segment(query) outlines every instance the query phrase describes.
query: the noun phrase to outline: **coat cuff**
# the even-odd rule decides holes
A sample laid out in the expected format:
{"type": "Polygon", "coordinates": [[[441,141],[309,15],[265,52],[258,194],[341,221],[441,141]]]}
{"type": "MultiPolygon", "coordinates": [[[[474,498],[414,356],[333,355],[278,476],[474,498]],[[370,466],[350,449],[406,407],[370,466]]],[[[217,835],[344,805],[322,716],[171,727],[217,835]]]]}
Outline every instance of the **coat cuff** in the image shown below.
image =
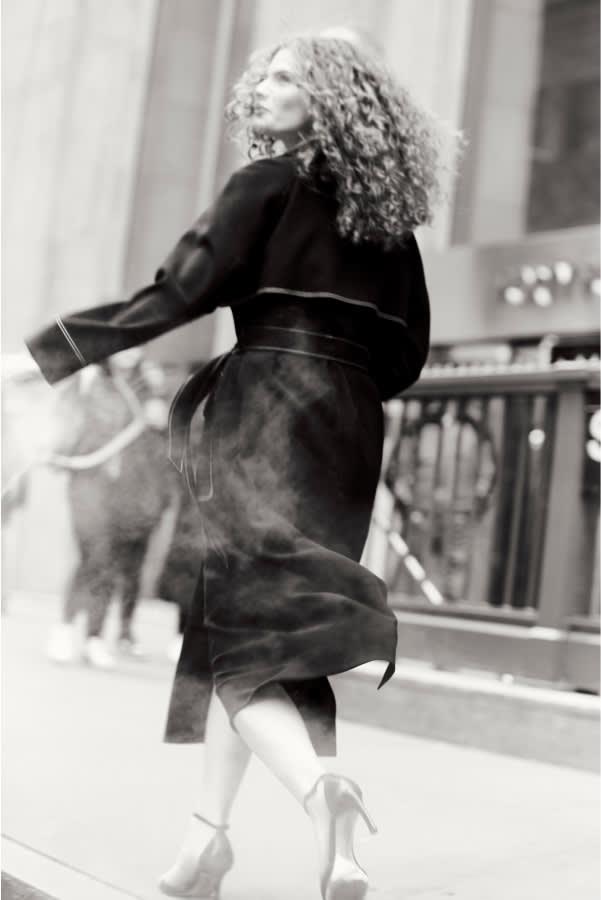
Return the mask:
{"type": "Polygon", "coordinates": [[[55,323],[41,331],[25,341],[27,347],[45,379],[49,384],[53,384],[85,367],[88,363],[61,318],[57,317],[55,323]]]}

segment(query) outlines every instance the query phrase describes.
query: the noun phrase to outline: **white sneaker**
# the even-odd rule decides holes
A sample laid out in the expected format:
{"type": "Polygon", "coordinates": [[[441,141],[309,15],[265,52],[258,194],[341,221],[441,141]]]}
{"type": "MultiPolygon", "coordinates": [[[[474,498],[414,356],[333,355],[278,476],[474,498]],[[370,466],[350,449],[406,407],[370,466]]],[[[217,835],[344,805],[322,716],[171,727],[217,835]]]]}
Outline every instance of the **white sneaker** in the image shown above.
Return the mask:
{"type": "Polygon", "coordinates": [[[112,668],[115,664],[115,660],[108,650],[104,641],[98,637],[91,637],[86,640],[84,651],[84,660],[93,667],[105,669],[112,668]]]}
{"type": "Polygon", "coordinates": [[[54,662],[63,664],[76,662],[76,655],[75,626],[71,623],[61,623],[52,629],[48,642],[46,652],[49,659],[54,662]]]}
{"type": "Polygon", "coordinates": [[[119,653],[124,656],[139,659],[144,659],[146,655],[141,645],[131,638],[120,638],[119,640],[118,647],[119,653]]]}
{"type": "Polygon", "coordinates": [[[179,659],[181,652],[183,641],[183,635],[177,634],[170,642],[167,648],[166,654],[169,661],[176,663],[179,659]]]}

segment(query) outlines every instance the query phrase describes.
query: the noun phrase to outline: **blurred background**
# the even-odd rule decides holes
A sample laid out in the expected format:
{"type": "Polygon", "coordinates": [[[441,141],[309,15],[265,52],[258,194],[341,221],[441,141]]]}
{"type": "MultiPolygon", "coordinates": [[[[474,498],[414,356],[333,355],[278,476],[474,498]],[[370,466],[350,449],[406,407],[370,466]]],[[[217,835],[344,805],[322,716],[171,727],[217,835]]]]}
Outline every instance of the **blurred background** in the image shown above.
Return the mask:
{"type": "MultiPolygon", "coordinates": [[[[364,562],[386,579],[399,621],[399,656],[420,671],[467,673],[507,686],[518,685],[582,696],[599,692],[599,474],[601,426],[599,407],[599,3],[595,0],[143,0],[8,0],[2,6],[3,194],[3,608],[5,615],[46,597],[44,622],[57,621],[85,549],[78,526],[86,502],[73,498],[77,478],[101,479],[99,492],[84,488],[95,512],[117,491],[120,511],[132,504],[122,479],[131,453],[140,452],[139,434],[117,451],[110,442],[134,421],[144,422],[144,441],[164,441],[164,410],[181,378],[196,364],[232,345],[231,313],[223,311],[151,343],[135,358],[50,393],[23,352],[23,338],[61,313],[127,296],[153,278],[155,269],[178,238],[244,159],[225,134],[223,106],[251,51],[296,31],[345,25],[368,37],[412,95],[468,138],[460,171],[434,227],[418,231],[433,308],[432,351],[424,377],[406,395],[389,403],[382,480],[364,562]],[[83,475],[57,463],[37,465],[51,454],[85,455],[110,447],[83,475]]],[[[378,724],[460,742],[594,769],[596,725],[582,733],[557,718],[520,734],[517,717],[474,728],[439,705],[429,722],[409,707],[396,697],[383,708],[378,724]]],[[[139,582],[129,587],[150,611],[152,598],[177,599],[168,553],[177,540],[182,498],[164,475],[168,495],[137,514],[139,582]]],[[[179,632],[175,615],[160,639],[165,644],[179,632]]],[[[361,692],[344,698],[351,716],[361,692]]]]}
{"type": "MultiPolygon", "coordinates": [[[[31,0],[3,4],[3,346],[5,366],[5,469],[14,474],[14,440],[20,462],[42,434],[47,401],[17,399],[16,391],[45,392],[28,377],[19,379],[24,336],[63,312],[126,296],[151,280],[158,264],[243,158],[224,135],[223,106],[251,51],[295,31],[343,24],[367,34],[402,82],[428,107],[467,135],[468,144],[459,175],[435,227],[419,233],[433,305],[432,367],[402,414],[392,403],[389,442],[403,435],[386,476],[410,546],[447,602],[509,612],[511,622],[559,626],[575,617],[578,631],[598,622],[597,480],[599,435],[597,376],[599,331],[599,4],[593,0],[427,0],[307,0],[301,4],[279,0],[143,0],[51,3],[31,0]]],[[[61,592],[73,564],[63,471],[35,469],[17,521],[9,531],[3,590],[61,592]]],[[[145,353],[176,384],[183,370],[232,344],[231,313],[226,310],[149,344],[145,353]]],[[[405,600],[420,586],[381,546],[371,556],[405,600]]],[[[531,671],[594,688],[599,679],[574,658],[565,672],[531,671]]],[[[379,511],[389,527],[393,514],[383,505],[379,511]]]]}

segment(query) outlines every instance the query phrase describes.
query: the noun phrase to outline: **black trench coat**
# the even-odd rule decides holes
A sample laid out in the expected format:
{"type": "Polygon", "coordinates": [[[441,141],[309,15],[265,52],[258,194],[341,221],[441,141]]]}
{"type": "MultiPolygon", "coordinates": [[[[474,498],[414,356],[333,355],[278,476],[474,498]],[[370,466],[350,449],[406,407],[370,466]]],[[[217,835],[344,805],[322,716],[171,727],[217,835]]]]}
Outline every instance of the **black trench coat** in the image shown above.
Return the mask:
{"type": "Polygon", "coordinates": [[[420,255],[412,234],[403,246],[388,252],[372,245],[353,245],[336,234],[334,192],[309,186],[297,174],[292,153],[272,159],[253,162],[233,175],[214,206],[184,235],[150,284],[125,302],[109,304],[60,318],[26,343],[50,383],[116,352],[142,343],[222,306],[231,306],[238,336],[257,328],[335,336],[338,347],[360,345],[370,351],[367,369],[330,354],[315,355],[276,349],[243,349],[228,355],[204,409],[204,435],[197,442],[193,423],[191,445],[203,447],[192,465],[200,472],[196,486],[209,539],[175,677],[166,729],[168,742],[203,741],[208,698],[214,685],[232,720],[261,686],[276,682],[284,687],[304,717],[318,754],[335,754],[335,703],[327,676],[379,658],[390,663],[382,683],[394,672],[397,621],[386,603],[385,584],[359,563],[367,532],[380,469],[383,432],[381,401],[402,391],[417,379],[427,355],[429,336],[429,303],[420,255]]]}

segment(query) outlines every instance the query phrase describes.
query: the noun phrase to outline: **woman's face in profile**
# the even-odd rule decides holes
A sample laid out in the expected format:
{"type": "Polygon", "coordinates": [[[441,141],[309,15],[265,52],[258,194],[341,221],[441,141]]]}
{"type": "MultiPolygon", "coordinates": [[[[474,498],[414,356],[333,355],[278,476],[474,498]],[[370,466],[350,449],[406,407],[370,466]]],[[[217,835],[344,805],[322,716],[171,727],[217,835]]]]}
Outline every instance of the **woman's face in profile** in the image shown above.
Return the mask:
{"type": "Polygon", "coordinates": [[[300,70],[295,57],[290,50],[283,48],[276,53],[269,64],[265,76],[255,89],[253,112],[253,124],[256,130],[280,140],[288,147],[298,142],[299,138],[307,129],[310,123],[309,100],[307,92],[299,86],[300,70]]]}

